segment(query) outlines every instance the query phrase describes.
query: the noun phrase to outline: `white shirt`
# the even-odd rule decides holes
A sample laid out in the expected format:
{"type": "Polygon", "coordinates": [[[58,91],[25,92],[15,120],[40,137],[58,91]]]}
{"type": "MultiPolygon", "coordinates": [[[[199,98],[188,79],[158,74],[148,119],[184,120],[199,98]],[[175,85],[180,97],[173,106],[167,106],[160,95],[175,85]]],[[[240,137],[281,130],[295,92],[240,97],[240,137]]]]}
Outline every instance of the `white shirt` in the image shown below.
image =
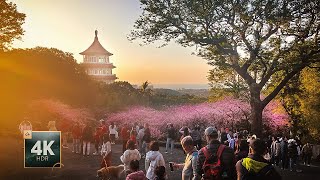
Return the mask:
{"type": "Polygon", "coordinates": [[[110,124],[109,129],[109,134],[117,134],[116,128],[115,124],[113,128],[112,127],[110,124]]]}
{"type": "Polygon", "coordinates": [[[158,151],[149,151],[146,155],[145,163],[145,167],[147,172],[146,171],[146,176],[148,179],[153,180],[155,177],[155,172],[154,172],[156,168],[157,167],[161,166],[165,166],[165,162],[163,157],[161,153],[158,151]]]}
{"type": "Polygon", "coordinates": [[[120,158],[120,160],[124,163],[125,171],[130,170],[130,167],[129,166],[131,161],[134,160],[140,160],[141,158],[141,156],[138,150],[136,149],[132,150],[128,149],[129,150],[126,150],[120,158]]]}
{"type": "Polygon", "coordinates": [[[105,143],[103,143],[101,150],[101,155],[104,156],[108,155],[111,151],[111,144],[109,141],[105,143]]]}

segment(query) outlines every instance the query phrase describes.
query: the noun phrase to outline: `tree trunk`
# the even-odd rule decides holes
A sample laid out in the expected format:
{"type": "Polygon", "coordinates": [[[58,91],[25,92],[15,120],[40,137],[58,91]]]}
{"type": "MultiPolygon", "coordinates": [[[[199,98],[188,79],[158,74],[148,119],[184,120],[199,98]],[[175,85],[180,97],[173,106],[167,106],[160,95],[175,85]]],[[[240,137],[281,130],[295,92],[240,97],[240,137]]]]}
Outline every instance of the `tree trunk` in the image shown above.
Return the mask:
{"type": "Polygon", "coordinates": [[[250,88],[250,97],[251,115],[251,130],[257,137],[261,138],[262,136],[263,127],[262,124],[262,115],[263,107],[262,103],[260,99],[260,90],[254,85],[253,84],[250,88]]]}

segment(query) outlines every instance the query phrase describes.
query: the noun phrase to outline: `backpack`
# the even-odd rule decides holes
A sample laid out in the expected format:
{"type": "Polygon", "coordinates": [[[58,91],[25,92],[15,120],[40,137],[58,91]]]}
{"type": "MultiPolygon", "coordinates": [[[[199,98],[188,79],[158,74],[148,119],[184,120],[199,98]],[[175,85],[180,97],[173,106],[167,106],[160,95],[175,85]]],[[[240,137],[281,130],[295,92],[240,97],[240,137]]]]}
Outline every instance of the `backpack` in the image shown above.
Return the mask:
{"type": "Polygon", "coordinates": [[[204,172],[204,179],[217,180],[221,179],[222,171],[221,160],[221,156],[226,146],[221,144],[222,145],[219,145],[217,152],[212,156],[212,155],[214,154],[209,153],[207,146],[203,147],[201,150],[203,151],[205,158],[204,165],[203,163],[202,169],[204,172]],[[212,157],[213,157],[214,161],[216,161],[213,163],[209,163],[209,159],[212,157]]]}
{"type": "Polygon", "coordinates": [[[263,180],[264,179],[268,179],[272,178],[272,174],[271,171],[273,170],[273,166],[270,164],[267,165],[261,169],[258,173],[250,172],[242,165],[243,160],[241,160],[242,173],[241,180],[255,180],[259,179],[263,180]]]}

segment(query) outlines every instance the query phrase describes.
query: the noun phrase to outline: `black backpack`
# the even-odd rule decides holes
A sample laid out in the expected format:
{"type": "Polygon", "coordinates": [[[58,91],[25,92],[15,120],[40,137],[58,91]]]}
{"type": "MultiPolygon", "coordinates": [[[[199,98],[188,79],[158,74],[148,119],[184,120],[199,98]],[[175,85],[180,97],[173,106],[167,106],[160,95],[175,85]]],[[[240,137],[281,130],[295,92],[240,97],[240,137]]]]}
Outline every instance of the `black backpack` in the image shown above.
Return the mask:
{"type": "Polygon", "coordinates": [[[274,169],[274,167],[270,164],[269,164],[264,167],[257,173],[253,172],[249,172],[242,164],[242,160],[241,162],[242,172],[241,180],[263,180],[272,179],[272,172],[274,169]]]}

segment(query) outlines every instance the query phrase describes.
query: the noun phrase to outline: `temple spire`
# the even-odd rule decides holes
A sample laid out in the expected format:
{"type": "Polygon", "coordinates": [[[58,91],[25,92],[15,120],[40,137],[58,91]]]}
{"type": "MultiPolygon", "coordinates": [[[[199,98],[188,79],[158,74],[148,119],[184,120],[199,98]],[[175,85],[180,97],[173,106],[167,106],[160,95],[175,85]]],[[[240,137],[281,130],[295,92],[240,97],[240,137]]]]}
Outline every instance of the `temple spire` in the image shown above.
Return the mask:
{"type": "Polygon", "coordinates": [[[97,38],[98,32],[99,31],[95,30],[95,38],[97,38]]]}

